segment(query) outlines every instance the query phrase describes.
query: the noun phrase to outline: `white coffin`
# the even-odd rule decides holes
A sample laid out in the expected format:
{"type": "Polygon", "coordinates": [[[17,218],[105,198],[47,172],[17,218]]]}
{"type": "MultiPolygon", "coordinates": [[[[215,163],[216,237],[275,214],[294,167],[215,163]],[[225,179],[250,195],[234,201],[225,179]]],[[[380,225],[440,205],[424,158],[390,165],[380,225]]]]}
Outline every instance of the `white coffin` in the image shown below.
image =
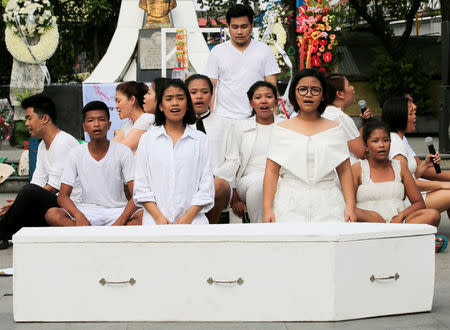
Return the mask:
{"type": "Polygon", "coordinates": [[[179,225],[137,227],[24,228],[14,235],[14,320],[19,321],[329,321],[428,311],[432,308],[434,285],[434,227],[423,225],[363,224],[242,224],[238,225],[183,226],[179,225]],[[229,281],[233,283],[219,283],[215,281],[229,281]]]}

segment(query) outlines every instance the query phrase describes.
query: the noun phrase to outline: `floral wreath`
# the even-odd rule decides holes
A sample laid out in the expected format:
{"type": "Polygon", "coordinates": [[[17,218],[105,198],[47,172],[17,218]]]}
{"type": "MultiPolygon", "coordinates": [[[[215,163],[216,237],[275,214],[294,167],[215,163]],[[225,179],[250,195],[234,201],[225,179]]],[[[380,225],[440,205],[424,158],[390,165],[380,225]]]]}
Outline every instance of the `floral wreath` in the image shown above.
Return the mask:
{"type": "Polygon", "coordinates": [[[38,43],[34,45],[30,45],[28,50],[28,48],[22,37],[16,34],[9,28],[5,28],[5,42],[8,50],[14,58],[24,63],[35,64],[44,62],[52,56],[56,50],[59,42],[59,35],[57,27],[51,27],[50,29],[42,34],[38,43]],[[29,50],[29,48],[34,56],[34,59],[29,50]]]}
{"type": "Polygon", "coordinates": [[[5,11],[3,18],[6,24],[5,35],[5,42],[8,50],[14,58],[22,62],[32,64],[40,64],[44,62],[52,56],[57,48],[59,40],[59,35],[56,23],[56,18],[52,13],[52,8],[49,0],[10,0],[6,2],[5,11]]]}
{"type": "Polygon", "coordinates": [[[287,39],[287,35],[283,25],[288,23],[290,16],[289,18],[288,8],[281,5],[276,1],[262,5],[260,9],[265,11],[262,21],[262,29],[260,29],[260,37],[269,45],[277,60],[280,66],[286,65],[282,55],[278,49],[284,49],[287,39]],[[267,29],[271,29],[268,32],[267,29]]]}

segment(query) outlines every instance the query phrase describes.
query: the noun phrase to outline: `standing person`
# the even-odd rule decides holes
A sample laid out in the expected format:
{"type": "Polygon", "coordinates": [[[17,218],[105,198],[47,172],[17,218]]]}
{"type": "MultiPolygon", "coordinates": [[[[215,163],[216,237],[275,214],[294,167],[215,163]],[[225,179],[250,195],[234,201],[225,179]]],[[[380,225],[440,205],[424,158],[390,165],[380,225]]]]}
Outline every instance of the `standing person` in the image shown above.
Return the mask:
{"type": "Polygon", "coordinates": [[[276,87],[277,83],[277,76],[280,72],[277,62],[273,53],[269,46],[265,43],[254,40],[251,37],[253,26],[254,13],[250,6],[241,4],[236,4],[227,11],[226,18],[231,40],[218,45],[213,48],[209,56],[206,68],[205,74],[210,77],[214,88],[214,97],[211,104],[213,107],[215,101],[214,112],[221,116],[233,119],[245,119],[249,117],[252,111],[248,103],[245,93],[254,82],[263,80],[267,81],[276,87]]]}
{"type": "MultiPolygon", "coordinates": [[[[8,200],[7,204],[1,207],[0,214],[0,237],[1,241],[0,250],[9,247],[8,241],[14,234],[23,227],[34,227],[47,226],[45,219],[45,214],[49,208],[58,206],[56,196],[60,189],[61,183],[61,176],[63,172],[66,158],[70,150],[80,145],[75,138],[57,127],[56,122],[56,110],[55,105],[51,99],[45,96],[38,94],[23,100],[21,105],[26,110],[25,123],[32,138],[42,139],[38,147],[36,167],[30,183],[21,189],[15,200],[8,200]]],[[[79,198],[79,189],[78,184],[73,193],[72,198],[79,198]]]]}
{"type": "Polygon", "coordinates": [[[231,201],[232,183],[239,165],[239,157],[237,145],[233,128],[229,120],[209,111],[209,105],[211,100],[213,88],[211,81],[206,75],[194,74],[186,79],[185,84],[190,93],[197,119],[195,126],[196,129],[205,133],[208,137],[209,148],[211,155],[211,161],[213,169],[215,192],[215,197],[214,206],[206,215],[210,223],[214,224],[218,222],[222,211],[227,208],[231,201]]]}
{"type": "Polygon", "coordinates": [[[274,124],[279,123],[282,119],[274,115],[273,111],[277,104],[276,89],[273,85],[265,81],[260,81],[253,84],[250,88],[247,94],[250,105],[255,113],[255,115],[236,124],[236,139],[239,150],[239,169],[237,173],[235,185],[237,185],[233,192],[232,203],[232,207],[233,211],[238,217],[243,218],[244,212],[248,212],[250,222],[262,222],[263,217],[262,208],[263,195],[262,186],[266,162],[266,155],[268,146],[271,140],[271,136],[274,124]]]}
{"type": "Polygon", "coordinates": [[[73,149],[67,159],[64,172],[61,178],[61,188],[58,198],[60,208],[56,207],[49,209],[46,214],[46,222],[52,226],[87,226],[124,225],[130,222],[134,224],[141,224],[142,211],[139,212],[132,199],[127,201],[123,187],[126,183],[129,191],[133,191],[134,161],[132,153],[128,147],[116,142],[110,142],[107,137],[107,133],[111,125],[108,106],[100,101],[92,101],[83,108],[84,123],[83,128],[90,138],[89,142],[73,149]],[[74,201],[69,197],[76,181],[81,182],[81,201],[74,201]]]}
{"type": "Polygon", "coordinates": [[[119,84],[116,88],[115,100],[116,102],[116,108],[119,114],[120,119],[130,119],[121,129],[115,131],[115,135],[112,141],[124,144],[130,148],[134,152],[135,152],[141,136],[150,128],[154,121],[154,114],[144,112],[144,97],[148,91],[148,87],[143,83],[138,83],[134,81],[130,81],[119,84]]]}
{"type": "MultiPolygon", "coordinates": [[[[390,145],[391,143],[389,131],[386,125],[376,119],[372,119],[365,124],[363,138],[367,151],[367,159],[359,161],[352,166],[353,177],[356,194],[356,214],[359,222],[402,223],[426,224],[438,227],[440,220],[440,213],[434,209],[425,209],[425,204],[412,176],[406,165],[395,159],[389,160],[390,145]],[[405,192],[410,202],[409,207],[404,204],[405,192]]],[[[436,235],[436,252],[441,252],[446,248],[447,240],[444,236],[436,235]]]]}
{"type": "Polygon", "coordinates": [[[433,166],[433,162],[440,162],[440,156],[438,152],[436,155],[428,155],[423,162],[417,162],[413,152],[404,141],[405,133],[415,131],[416,113],[415,114],[416,106],[405,97],[394,97],[387,100],[383,105],[382,118],[384,122],[388,125],[390,131],[391,145],[389,157],[392,159],[397,159],[406,165],[415,179],[416,185],[422,193],[427,208],[437,209],[440,212],[446,211],[450,215],[450,182],[446,181],[436,181],[420,180],[419,178],[432,178],[436,177],[445,178],[450,172],[446,171],[447,173],[436,175],[430,175],[429,172],[435,172],[433,166]]]}
{"type": "Polygon", "coordinates": [[[205,134],[195,130],[189,126],[195,123],[195,114],[189,92],[182,80],[167,80],[158,99],[155,117],[155,126],[142,136],[136,154],[136,165],[134,198],[136,205],[144,207],[143,225],[166,224],[209,224],[205,213],[212,209],[214,202],[214,183],[207,138],[205,134]]]}
{"type": "MultiPolygon", "coordinates": [[[[355,89],[344,75],[339,73],[330,73],[326,75],[328,92],[326,96],[327,106],[322,116],[322,117],[336,122],[342,126],[346,134],[348,142],[348,146],[350,151],[350,161],[352,164],[361,159],[365,159],[365,147],[360,132],[351,117],[345,113],[345,110],[355,102],[355,89]]],[[[361,119],[366,120],[373,116],[369,108],[364,113],[360,115],[361,119]]]]}
{"type": "Polygon", "coordinates": [[[355,197],[346,136],[342,126],[321,116],[326,106],[325,96],[327,92],[326,79],[320,71],[313,69],[304,69],[293,78],[289,93],[289,99],[298,115],[277,125],[273,129],[268,153],[264,179],[264,217],[263,222],[292,222],[299,221],[303,222],[356,221],[355,208],[355,197]],[[334,181],[336,172],[340,180],[342,192],[334,181]]]}

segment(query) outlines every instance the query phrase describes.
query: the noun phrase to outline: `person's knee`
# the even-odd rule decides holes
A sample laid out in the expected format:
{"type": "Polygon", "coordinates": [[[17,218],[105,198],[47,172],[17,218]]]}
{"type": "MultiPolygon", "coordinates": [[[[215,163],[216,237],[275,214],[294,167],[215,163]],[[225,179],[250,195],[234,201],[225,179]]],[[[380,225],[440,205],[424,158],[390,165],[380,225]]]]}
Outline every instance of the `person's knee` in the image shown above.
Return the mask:
{"type": "Polygon", "coordinates": [[[58,208],[55,207],[53,208],[48,209],[45,215],[45,219],[47,223],[47,224],[52,225],[56,224],[58,219],[61,215],[61,210],[58,208]]]}
{"type": "Polygon", "coordinates": [[[439,225],[440,221],[440,212],[435,209],[426,209],[428,218],[430,219],[430,225],[436,226],[437,227],[439,225]]]}
{"type": "Polygon", "coordinates": [[[220,178],[216,178],[214,179],[215,189],[215,195],[216,199],[222,199],[225,197],[229,198],[230,194],[231,188],[229,184],[226,180],[220,178]]]}

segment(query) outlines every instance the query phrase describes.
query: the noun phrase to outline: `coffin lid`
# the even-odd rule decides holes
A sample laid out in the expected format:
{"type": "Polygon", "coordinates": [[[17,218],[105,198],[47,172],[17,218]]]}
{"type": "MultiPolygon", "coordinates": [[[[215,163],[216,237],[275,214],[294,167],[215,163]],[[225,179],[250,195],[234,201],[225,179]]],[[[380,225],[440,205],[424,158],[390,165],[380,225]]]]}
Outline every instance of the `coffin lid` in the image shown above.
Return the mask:
{"type": "Polygon", "coordinates": [[[53,227],[23,228],[13,236],[13,243],[78,242],[94,243],[109,242],[219,242],[223,241],[258,242],[278,242],[282,241],[295,242],[305,241],[309,242],[344,241],[351,241],[386,238],[430,235],[436,233],[436,228],[428,225],[398,224],[339,223],[326,223],[316,224],[292,223],[286,224],[275,223],[271,224],[241,224],[219,225],[176,225],[154,226],[104,227],[53,227]]]}

